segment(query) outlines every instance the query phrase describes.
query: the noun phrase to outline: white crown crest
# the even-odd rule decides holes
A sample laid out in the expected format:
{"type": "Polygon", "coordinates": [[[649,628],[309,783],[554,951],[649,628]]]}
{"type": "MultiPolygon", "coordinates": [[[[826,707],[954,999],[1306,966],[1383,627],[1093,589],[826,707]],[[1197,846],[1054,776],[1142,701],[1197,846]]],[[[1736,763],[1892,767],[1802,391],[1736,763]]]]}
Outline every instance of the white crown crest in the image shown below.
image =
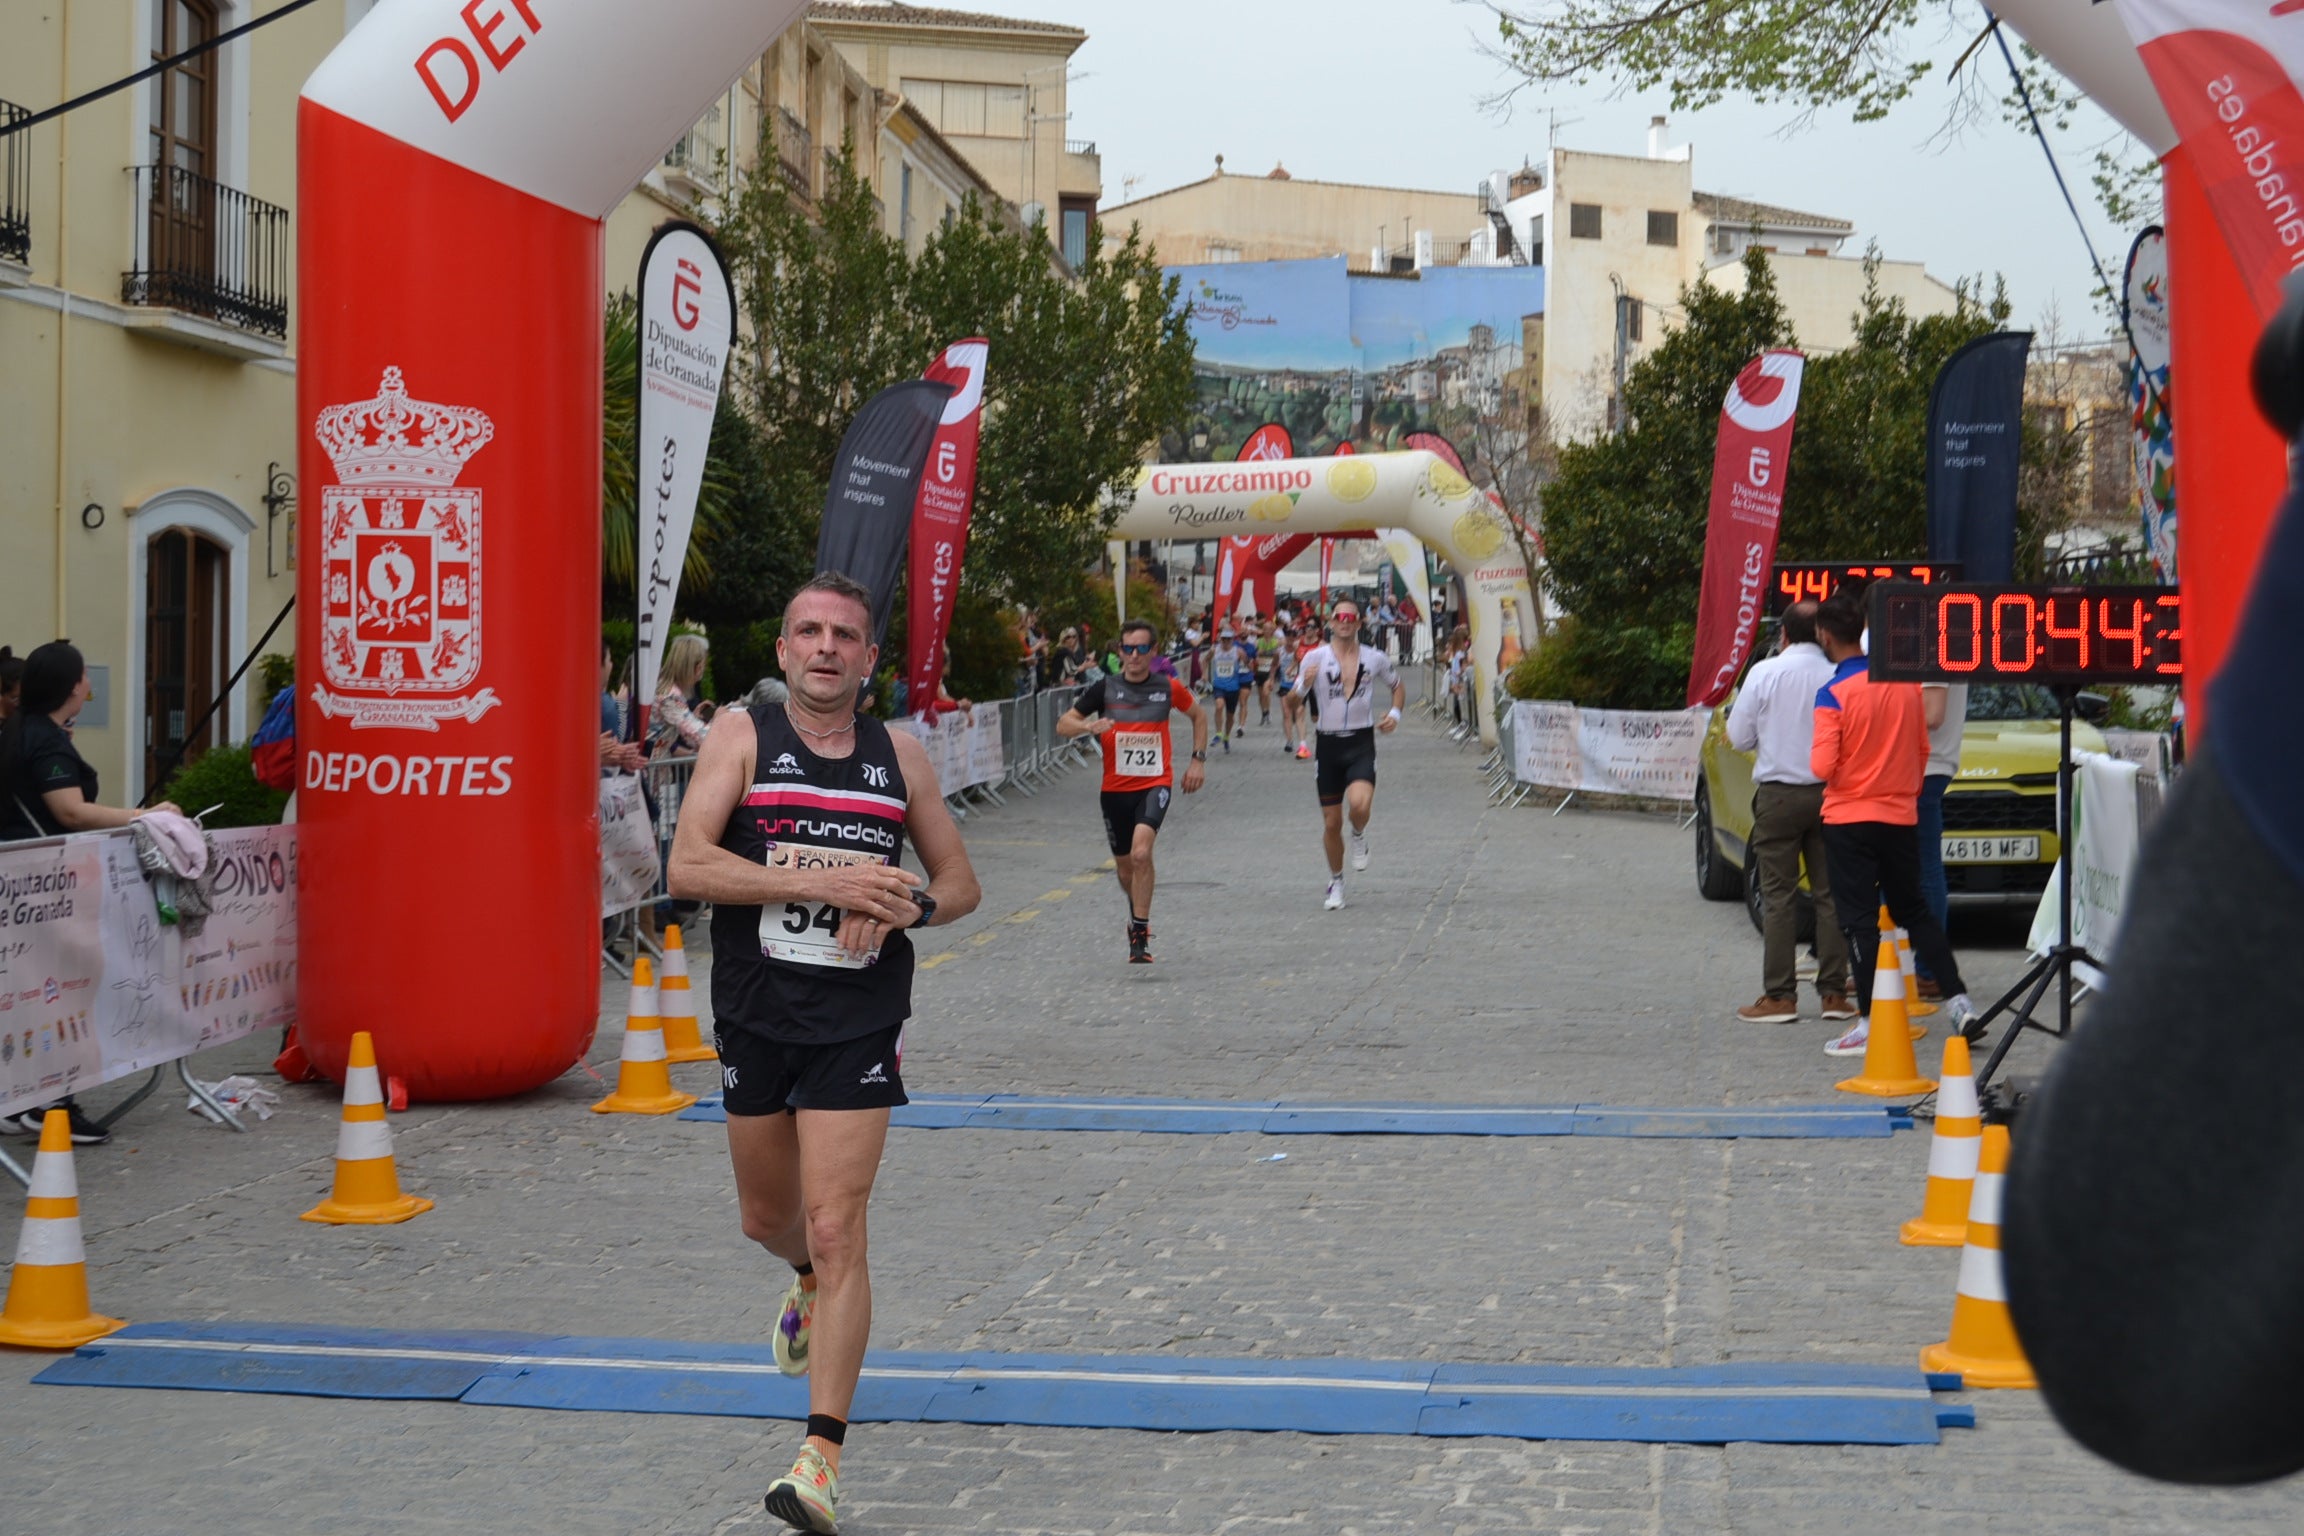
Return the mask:
{"type": "Polygon", "coordinates": [[[409,400],[400,368],[387,366],[377,398],[328,408],[318,418],[314,433],[334,465],[341,485],[369,484],[437,488],[452,487],[464,463],[494,437],[492,420],[476,409],[409,400]]]}

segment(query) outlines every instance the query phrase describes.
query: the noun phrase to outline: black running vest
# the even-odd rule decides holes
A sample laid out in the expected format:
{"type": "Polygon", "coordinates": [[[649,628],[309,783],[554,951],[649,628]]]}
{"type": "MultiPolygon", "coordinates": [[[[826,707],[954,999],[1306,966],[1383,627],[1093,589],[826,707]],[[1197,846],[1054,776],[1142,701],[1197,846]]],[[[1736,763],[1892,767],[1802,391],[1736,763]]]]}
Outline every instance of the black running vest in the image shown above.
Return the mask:
{"type": "MultiPolygon", "coordinates": [[[[781,1043],[816,1044],[837,1042],[893,1028],[908,1019],[915,953],[906,932],[890,933],[875,961],[860,965],[840,955],[833,941],[842,914],[827,905],[794,902],[769,907],[715,904],[712,917],[711,998],[717,1028],[736,1027],[781,1043]]],[[[847,758],[827,759],[810,750],[781,705],[764,705],[754,715],[756,760],[751,783],[732,813],[718,845],[751,862],[808,866],[831,862],[898,863],[903,848],[907,790],[887,725],[863,714],[855,719],[855,752],[847,758]]]]}

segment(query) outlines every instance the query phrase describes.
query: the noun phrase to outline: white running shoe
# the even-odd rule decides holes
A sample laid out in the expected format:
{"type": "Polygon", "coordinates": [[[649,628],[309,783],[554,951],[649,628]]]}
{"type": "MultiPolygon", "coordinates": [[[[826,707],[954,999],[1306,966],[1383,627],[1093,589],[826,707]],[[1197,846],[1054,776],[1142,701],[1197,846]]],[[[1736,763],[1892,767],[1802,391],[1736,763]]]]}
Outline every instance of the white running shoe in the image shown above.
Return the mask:
{"type": "Polygon", "coordinates": [[[1343,879],[1340,875],[1332,877],[1328,885],[1325,899],[1323,905],[1325,910],[1331,911],[1343,909],[1346,904],[1343,879]]]}
{"type": "Polygon", "coordinates": [[[1355,832],[1350,835],[1350,845],[1352,868],[1356,871],[1364,871],[1368,868],[1370,860],[1370,848],[1364,833],[1355,832]]]}
{"type": "Polygon", "coordinates": [[[1868,1022],[1860,1019],[1854,1026],[1825,1047],[1828,1054],[1839,1056],[1859,1056],[1865,1053],[1868,1042],[1868,1022]]]}

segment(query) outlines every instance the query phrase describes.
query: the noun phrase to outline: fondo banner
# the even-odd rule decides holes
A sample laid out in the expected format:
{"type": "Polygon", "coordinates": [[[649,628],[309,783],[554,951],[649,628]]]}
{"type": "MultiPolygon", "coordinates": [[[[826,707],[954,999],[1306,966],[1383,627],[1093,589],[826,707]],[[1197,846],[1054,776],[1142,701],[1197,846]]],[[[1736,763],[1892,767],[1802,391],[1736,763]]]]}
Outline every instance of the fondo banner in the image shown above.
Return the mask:
{"type": "Polygon", "coordinates": [[[734,288],[715,244],[701,226],[674,220],[658,228],[643,254],[639,272],[636,515],[637,636],[633,690],[635,735],[645,735],[646,711],[654,695],[659,663],[677,600],[718,403],[735,336],[734,288]]]}
{"type": "Polygon", "coordinates": [[[1770,349],[1747,363],[1727,391],[1717,438],[1695,641],[1687,698],[1690,707],[1715,705],[1731,689],[1746,660],[1767,595],[1780,523],[1784,484],[1804,366],[1803,354],[1794,349],[1770,349]]]}
{"type": "Polygon", "coordinates": [[[950,386],[953,392],[943,407],[913,511],[908,585],[907,684],[913,712],[932,717],[945,670],[945,648],[964,560],[975,493],[988,342],[977,336],[949,345],[923,374],[926,379],[950,386]]]}

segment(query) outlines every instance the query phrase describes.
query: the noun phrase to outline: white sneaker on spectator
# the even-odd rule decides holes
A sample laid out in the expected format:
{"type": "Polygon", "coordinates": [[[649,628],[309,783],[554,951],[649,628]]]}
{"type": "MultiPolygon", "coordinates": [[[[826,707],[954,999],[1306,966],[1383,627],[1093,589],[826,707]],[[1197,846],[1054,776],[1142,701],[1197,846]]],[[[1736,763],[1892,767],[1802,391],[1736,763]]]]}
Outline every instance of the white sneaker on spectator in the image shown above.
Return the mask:
{"type": "Polygon", "coordinates": [[[1836,1056],[1856,1056],[1864,1054],[1868,1043],[1868,1021],[1859,1020],[1854,1026],[1825,1047],[1827,1053],[1836,1056]]]}

